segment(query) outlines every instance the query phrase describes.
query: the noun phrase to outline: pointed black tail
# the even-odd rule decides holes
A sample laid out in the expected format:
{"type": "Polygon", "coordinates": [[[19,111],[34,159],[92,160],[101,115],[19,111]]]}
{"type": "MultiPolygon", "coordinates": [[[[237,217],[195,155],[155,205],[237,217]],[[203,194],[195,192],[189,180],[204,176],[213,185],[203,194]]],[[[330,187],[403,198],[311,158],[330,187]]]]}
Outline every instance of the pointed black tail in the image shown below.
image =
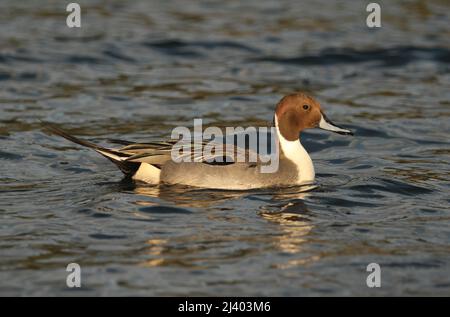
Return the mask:
{"type": "Polygon", "coordinates": [[[74,143],[93,149],[114,163],[124,174],[128,176],[132,176],[136,172],[140,165],[140,162],[132,162],[124,161],[124,159],[130,156],[130,155],[114,150],[106,148],[85,140],[76,137],[70,134],[58,127],[52,124],[47,123],[43,123],[43,127],[48,131],[52,133],[60,136],[74,143]]]}

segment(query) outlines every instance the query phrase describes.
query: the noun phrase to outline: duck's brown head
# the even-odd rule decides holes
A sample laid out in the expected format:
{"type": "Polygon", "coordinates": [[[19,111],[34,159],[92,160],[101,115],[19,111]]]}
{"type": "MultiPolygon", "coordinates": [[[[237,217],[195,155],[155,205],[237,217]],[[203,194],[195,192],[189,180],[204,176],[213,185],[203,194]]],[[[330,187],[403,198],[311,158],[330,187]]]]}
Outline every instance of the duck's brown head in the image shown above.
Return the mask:
{"type": "Polygon", "coordinates": [[[297,93],[283,97],[277,105],[275,112],[275,120],[281,134],[287,141],[294,141],[299,139],[299,135],[303,130],[311,128],[319,128],[341,134],[354,135],[350,130],[344,129],[332,123],[324,114],[319,103],[314,98],[302,93],[297,93]]]}

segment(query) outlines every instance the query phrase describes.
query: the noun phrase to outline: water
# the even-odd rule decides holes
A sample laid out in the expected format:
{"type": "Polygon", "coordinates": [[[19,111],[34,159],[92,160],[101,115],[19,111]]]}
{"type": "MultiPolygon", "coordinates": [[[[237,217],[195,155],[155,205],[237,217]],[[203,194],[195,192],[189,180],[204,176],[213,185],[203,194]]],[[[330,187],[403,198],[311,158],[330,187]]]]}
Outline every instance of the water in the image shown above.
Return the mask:
{"type": "Polygon", "coordinates": [[[450,229],[449,186],[450,81],[449,10],[448,0],[382,2],[382,28],[374,31],[365,27],[365,1],[244,1],[154,1],[78,1],[82,8],[82,29],[68,29],[65,25],[65,5],[58,1],[1,1],[0,6],[0,295],[9,295],[397,295],[450,295],[450,229]],[[100,142],[116,138],[144,141],[168,138],[172,128],[179,125],[192,126],[194,118],[202,117],[207,125],[265,125],[272,117],[274,105],[282,95],[302,89],[318,97],[330,118],[355,132],[354,138],[318,131],[303,134],[303,142],[314,160],[319,188],[304,194],[298,188],[233,192],[170,187],[145,187],[122,181],[120,172],[106,160],[88,150],[41,131],[40,120],[57,123],[74,134],[100,142]],[[82,289],[72,290],[65,286],[66,266],[73,261],[82,267],[82,289]],[[372,290],[366,286],[366,266],[373,261],[382,265],[382,288],[372,290]]]}

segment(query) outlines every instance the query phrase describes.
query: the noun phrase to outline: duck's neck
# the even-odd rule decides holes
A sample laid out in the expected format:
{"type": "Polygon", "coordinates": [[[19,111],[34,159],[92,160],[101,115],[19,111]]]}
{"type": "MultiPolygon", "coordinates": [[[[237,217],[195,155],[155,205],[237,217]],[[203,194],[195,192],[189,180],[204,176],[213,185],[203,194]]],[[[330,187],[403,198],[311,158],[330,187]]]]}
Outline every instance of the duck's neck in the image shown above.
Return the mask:
{"type": "Polygon", "coordinates": [[[281,151],[287,159],[294,163],[297,168],[298,172],[298,183],[301,184],[313,183],[315,178],[315,172],[314,168],[313,163],[309,155],[302,145],[299,139],[292,141],[290,141],[284,138],[279,129],[277,120],[275,117],[275,123],[276,129],[281,151]]]}

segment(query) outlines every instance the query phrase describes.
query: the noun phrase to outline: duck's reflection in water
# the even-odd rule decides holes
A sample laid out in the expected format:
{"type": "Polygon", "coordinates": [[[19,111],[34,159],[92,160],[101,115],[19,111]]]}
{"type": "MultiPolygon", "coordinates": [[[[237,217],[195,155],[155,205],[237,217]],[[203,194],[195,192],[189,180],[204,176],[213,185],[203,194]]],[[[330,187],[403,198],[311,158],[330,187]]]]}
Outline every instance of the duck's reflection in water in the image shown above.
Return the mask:
{"type": "MultiPolygon", "coordinates": [[[[174,185],[168,186],[163,185],[151,186],[136,186],[128,184],[127,190],[130,190],[136,194],[172,203],[180,207],[205,208],[225,202],[230,200],[243,198],[250,195],[265,196],[271,196],[271,201],[283,201],[295,199],[304,199],[309,192],[317,187],[316,185],[308,185],[300,187],[294,187],[274,190],[270,189],[242,191],[223,190],[207,189],[174,185]]],[[[135,201],[139,205],[158,205],[158,201],[149,201],[135,201]]]]}
{"type": "MultiPolygon", "coordinates": [[[[230,191],[203,189],[179,186],[160,186],[137,186],[132,189],[133,193],[139,195],[137,199],[133,203],[141,207],[140,210],[156,210],[152,208],[161,208],[166,212],[175,212],[180,213],[184,210],[189,213],[191,209],[205,210],[211,207],[216,211],[216,207],[230,200],[244,197],[247,193],[240,191],[230,191]]],[[[200,270],[208,267],[209,263],[218,260],[213,257],[204,255],[205,241],[199,241],[195,244],[192,243],[192,239],[208,239],[208,233],[204,238],[202,232],[198,232],[191,236],[180,236],[167,239],[157,237],[146,240],[146,253],[149,259],[139,263],[142,266],[149,267],[174,266],[200,270]]],[[[210,215],[206,212],[206,218],[214,221],[218,219],[218,216],[210,215]]],[[[217,239],[221,240],[220,233],[209,238],[212,240],[217,239]]],[[[146,212],[145,216],[152,218],[151,212],[146,212]]]]}
{"type": "MultiPolygon", "coordinates": [[[[291,259],[284,263],[275,263],[273,268],[284,269],[296,266],[306,265],[318,260],[319,256],[309,255],[304,249],[307,237],[313,228],[311,220],[311,214],[304,200],[310,195],[309,191],[315,186],[308,187],[264,191],[231,191],[200,189],[172,186],[137,186],[132,189],[135,194],[151,198],[151,200],[137,200],[133,203],[143,207],[160,206],[165,203],[171,203],[180,208],[199,208],[204,209],[213,206],[217,206],[234,199],[242,199],[246,196],[254,195],[263,197],[262,201],[267,201],[259,209],[258,214],[264,219],[271,223],[276,224],[279,229],[277,235],[272,231],[270,241],[261,241],[261,243],[270,243],[278,250],[289,254],[291,259]]],[[[145,242],[148,247],[148,254],[152,258],[140,264],[151,267],[156,266],[174,265],[189,266],[194,263],[180,263],[180,259],[176,260],[164,256],[170,249],[170,243],[165,239],[153,238],[145,242]]]]}
{"type": "Polygon", "coordinates": [[[320,259],[319,255],[309,255],[305,252],[305,246],[308,241],[307,237],[313,228],[311,220],[311,213],[304,200],[311,194],[307,192],[302,192],[296,193],[289,193],[279,194],[273,199],[285,201],[283,203],[261,207],[260,215],[269,222],[278,224],[280,228],[280,234],[274,237],[274,243],[280,251],[291,254],[293,256],[298,256],[298,258],[289,260],[285,263],[274,264],[273,267],[281,269],[285,269],[297,266],[307,265],[320,259]]]}
{"type": "MultiPolygon", "coordinates": [[[[192,208],[207,208],[225,201],[232,199],[236,199],[244,197],[247,193],[240,191],[229,191],[205,189],[199,189],[190,187],[178,186],[139,186],[134,188],[134,193],[140,195],[153,198],[174,204],[179,207],[192,208]]],[[[159,205],[159,203],[145,200],[146,201],[136,201],[136,204],[149,206],[150,205],[159,205]]]]}
{"type": "Polygon", "coordinates": [[[147,250],[147,254],[152,258],[150,259],[140,263],[141,266],[151,267],[162,266],[165,264],[165,259],[164,261],[163,253],[167,244],[167,240],[165,239],[150,239],[146,241],[146,245],[148,246],[147,250]]]}

